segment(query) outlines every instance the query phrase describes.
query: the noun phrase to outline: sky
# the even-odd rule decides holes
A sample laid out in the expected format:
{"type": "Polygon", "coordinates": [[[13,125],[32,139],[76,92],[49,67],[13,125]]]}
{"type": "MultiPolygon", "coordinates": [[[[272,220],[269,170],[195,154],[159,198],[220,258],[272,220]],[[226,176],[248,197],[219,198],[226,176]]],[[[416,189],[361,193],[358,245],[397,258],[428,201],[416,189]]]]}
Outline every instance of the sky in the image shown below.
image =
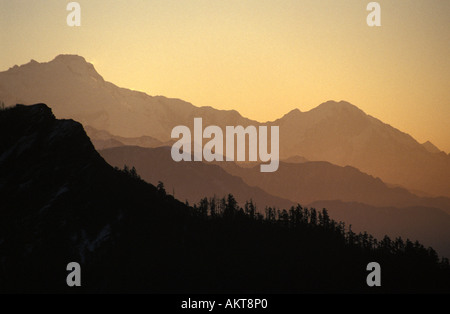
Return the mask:
{"type": "Polygon", "coordinates": [[[93,0],[77,1],[81,7],[81,27],[69,27],[66,22],[68,0],[0,0],[0,71],[34,60],[41,62],[49,61],[59,54],[77,54],[86,58],[106,80],[119,86],[188,101],[197,106],[211,106],[218,109],[237,109],[243,116],[263,122],[279,118],[294,108],[307,111],[328,100],[346,100],[373,116],[411,135],[420,142],[429,140],[446,152],[450,151],[450,0],[418,0],[378,1],[381,7],[381,27],[369,27],[366,22],[368,0],[114,0],[93,0]]]}

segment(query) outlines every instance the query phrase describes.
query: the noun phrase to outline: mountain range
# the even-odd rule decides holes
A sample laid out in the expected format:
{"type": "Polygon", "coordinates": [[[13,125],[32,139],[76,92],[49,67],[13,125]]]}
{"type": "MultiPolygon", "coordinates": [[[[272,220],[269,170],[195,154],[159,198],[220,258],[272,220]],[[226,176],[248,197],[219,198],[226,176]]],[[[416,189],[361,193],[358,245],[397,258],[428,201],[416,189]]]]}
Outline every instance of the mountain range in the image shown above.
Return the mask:
{"type": "Polygon", "coordinates": [[[181,200],[186,200],[191,204],[195,204],[204,196],[221,198],[229,192],[233,194],[240,205],[251,199],[255,204],[258,212],[264,213],[266,206],[281,208],[288,208],[298,203],[303,205],[321,209],[326,207],[332,218],[352,226],[353,230],[359,232],[367,231],[381,238],[385,236],[418,239],[423,243],[437,249],[440,254],[450,257],[450,199],[443,197],[439,198],[419,197],[402,188],[389,187],[379,179],[363,173],[352,167],[342,167],[323,162],[282,163],[281,169],[269,177],[259,171],[259,166],[241,167],[232,162],[214,164],[198,162],[173,162],[170,153],[170,147],[147,148],[132,146],[121,146],[98,151],[109,164],[121,168],[125,165],[134,166],[142,179],[155,185],[163,181],[169,193],[181,200]]]}
{"type": "Polygon", "coordinates": [[[9,105],[19,103],[30,105],[39,102],[48,103],[57,118],[77,120],[81,122],[92,143],[104,159],[112,165],[121,168],[125,165],[136,167],[138,173],[144,180],[155,185],[162,180],[170,194],[184,202],[195,203],[204,197],[221,197],[229,193],[233,194],[241,205],[247,200],[253,200],[262,213],[267,205],[285,209],[297,203],[314,206],[325,204],[331,214],[352,225],[355,230],[368,231],[378,235],[410,237],[437,248],[441,254],[450,255],[450,245],[444,239],[450,238],[447,232],[450,209],[450,157],[429,142],[421,144],[409,135],[365,113],[354,105],[344,101],[328,101],[307,112],[295,109],[279,119],[263,124],[280,126],[280,167],[275,173],[261,174],[256,163],[219,162],[215,163],[197,162],[176,163],[170,157],[170,147],[174,141],[170,136],[173,126],[185,125],[191,128],[195,117],[202,117],[204,125],[216,125],[223,128],[228,125],[263,125],[256,121],[242,117],[237,111],[218,110],[211,107],[197,107],[185,101],[159,96],[150,96],[144,93],[118,87],[104,80],[91,64],[82,57],[73,55],[60,55],[50,62],[40,63],[33,61],[0,73],[0,100],[9,105]],[[402,215],[408,215],[409,219],[401,219],[402,215]]]}
{"type": "Polygon", "coordinates": [[[287,143],[280,151],[280,155],[286,158],[295,155],[302,156],[312,161],[327,161],[340,166],[352,166],[366,173],[381,178],[385,183],[397,184],[409,189],[422,191],[434,196],[450,196],[450,157],[443,152],[439,153],[430,152],[430,145],[423,145],[419,143],[409,135],[398,130],[365,113],[353,105],[342,101],[338,102],[326,102],[307,112],[292,111],[272,124],[280,126],[280,143],[287,143]]]}
{"type": "Polygon", "coordinates": [[[270,176],[260,173],[258,167],[240,167],[233,163],[217,163],[230,174],[241,177],[249,186],[256,186],[277,196],[303,204],[309,204],[316,201],[325,200],[340,200],[346,202],[357,202],[379,207],[388,206],[398,207],[417,206],[425,206],[439,208],[450,215],[450,198],[444,197],[420,197],[401,187],[393,187],[386,184],[380,179],[366,174],[351,166],[344,167],[321,161],[305,161],[300,163],[280,162],[280,169],[270,176]]]}
{"type": "Polygon", "coordinates": [[[156,187],[140,179],[134,171],[116,169],[106,163],[92,145],[81,124],[74,120],[56,120],[50,108],[43,104],[20,106],[0,110],[0,291],[6,293],[229,293],[374,292],[366,283],[366,264],[376,259],[383,267],[383,284],[376,292],[450,292],[450,267],[445,260],[440,262],[435,251],[416,242],[385,239],[376,242],[371,235],[347,232],[324,211],[319,212],[298,207],[282,213],[260,216],[238,207],[232,195],[217,203],[212,213],[212,203],[196,207],[188,206],[169,195],[161,185],[156,187]],[[67,264],[77,262],[81,268],[81,287],[70,287],[66,284],[67,264]],[[411,270],[417,271],[412,279],[411,270]]]}
{"type": "MultiPolygon", "coordinates": [[[[42,102],[49,104],[57,117],[74,119],[85,125],[124,138],[150,137],[161,142],[169,142],[172,128],[178,125],[185,125],[192,128],[194,117],[202,117],[205,125],[216,125],[223,128],[228,125],[261,125],[261,123],[243,117],[236,111],[217,110],[211,107],[197,107],[185,101],[158,96],[150,96],[144,93],[118,87],[104,80],[94,67],[82,57],[74,55],[59,55],[54,60],[44,63],[39,63],[33,60],[25,65],[13,67],[6,71],[0,73],[0,98],[8,105],[42,102]]],[[[450,157],[436,148],[430,143],[420,144],[409,135],[366,114],[355,106],[343,101],[339,102],[329,101],[307,112],[296,109],[279,119],[265,124],[280,126],[280,158],[285,159],[295,156],[301,156],[311,161],[326,161],[339,166],[352,166],[389,184],[401,186],[418,194],[434,196],[450,196],[450,157]]],[[[104,148],[112,145],[107,143],[104,148]]]]}

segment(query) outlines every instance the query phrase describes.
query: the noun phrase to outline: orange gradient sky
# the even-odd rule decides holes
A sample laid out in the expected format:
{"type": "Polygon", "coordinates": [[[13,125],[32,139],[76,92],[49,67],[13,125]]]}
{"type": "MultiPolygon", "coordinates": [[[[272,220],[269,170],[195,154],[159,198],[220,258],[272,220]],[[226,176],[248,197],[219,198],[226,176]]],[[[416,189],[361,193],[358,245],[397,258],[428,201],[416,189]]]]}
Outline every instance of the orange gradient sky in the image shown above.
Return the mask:
{"type": "Polygon", "coordinates": [[[51,61],[57,54],[68,53],[81,55],[94,64],[97,70],[105,79],[123,87],[143,91],[151,95],[162,95],[186,100],[198,106],[212,106],[219,109],[236,109],[244,116],[261,121],[273,120],[296,108],[306,111],[328,100],[347,100],[371,115],[413,136],[420,142],[430,140],[441,149],[450,153],[450,0],[423,0],[379,1],[382,10],[381,27],[369,28],[366,23],[368,0],[154,0],[109,1],[97,0],[78,1],[81,6],[81,27],[69,27],[66,23],[68,1],[57,0],[0,0],[0,72],[14,65],[27,63],[32,59],[42,62],[51,61]]]}

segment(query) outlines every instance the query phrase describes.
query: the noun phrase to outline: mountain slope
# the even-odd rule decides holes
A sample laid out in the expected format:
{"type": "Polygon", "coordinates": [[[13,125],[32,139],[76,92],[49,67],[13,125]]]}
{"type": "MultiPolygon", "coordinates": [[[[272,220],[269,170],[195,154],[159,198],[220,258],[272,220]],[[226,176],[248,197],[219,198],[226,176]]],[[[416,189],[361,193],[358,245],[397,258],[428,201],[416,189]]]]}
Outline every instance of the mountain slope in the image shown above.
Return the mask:
{"type": "Polygon", "coordinates": [[[160,96],[153,97],[144,93],[118,87],[111,83],[107,82],[95,71],[94,66],[81,57],[73,55],[60,55],[50,62],[44,63],[39,63],[33,60],[29,63],[22,66],[16,66],[5,72],[0,72],[0,98],[8,105],[14,105],[18,103],[29,105],[38,102],[44,102],[50,104],[56,118],[70,118],[99,130],[104,130],[110,133],[124,137],[132,137],[151,136],[163,142],[170,140],[171,131],[174,126],[181,125],[192,126],[194,117],[203,117],[205,123],[222,126],[242,123],[246,124],[250,121],[243,118],[235,111],[221,111],[208,107],[199,108],[179,99],[172,99],[160,96]]]}
{"type": "Polygon", "coordinates": [[[302,156],[311,161],[327,161],[340,166],[353,166],[364,172],[380,178],[387,183],[399,184],[409,189],[423,191],[436,196],[450,196],[450,159],[444,154],[435,154],[430,152],[410,136],[366,114],[355,106],[343,101],[338,103],[329,101],[307,112],[293,111],[272,123],[280,126],[280,143],[286,143],[280,151],[281,158],[297,155],[302,156]]]}
{"type": "Polygon", "coordinates": [[[404,208],[390,207],[377,207],[355,202],[329,201],[316,201],[308,205],[317,209],[326,208],[331,216],[338,221],[345,221],[347,226],[351,225],[353,231],[357,233],[366,231],[381,240],[386,234],[392,239],[399,237],[404,239],[418,240],[426,246],[432,246],[441,256],[450,257],[450,216],[441,210],[434,208],[417,206],[404,208]]]}
{"type": "Polygon", "coordinates": [[[315,201],[332,200],[339,200],[347,202],[359,202],[374,206],[391,206],[398,207],[417,206],[434,207],[439,208],[450,214],[450,199],[443,197],[420,197],[403,188],[397,187],[390,187],[381,180],[364,173],[355,168],[349,166],[343,167],[337,166],[327,162],[308,162],[292,163],[280,162],[279,170],[269,175],[260,172],[258,166],[247,168],[240,167],[233,163],[217,163],[230,174],[240,176],[249,186],[257,186],[266,191],[270,191],[274,195],[303,204],[308,204],[315,201]]]}
{"type": "MultiPolygon", "coordinates": [[[[115,270],[107,266],[106,261],[116,255],[114,247],[126,244],[132,249],[132,241],[144,230],[151,229],[164,212],[169,210],[185,209],[181,202],[162,197],[155,187],[134,179],[106,164],[93,147],[80,124],[70,120],[56,120],[47,105],[40,104],[26,107],[20,106],[0,112],[0,131],[3,135],[0,139],[0,197],[2,204],[0,211],[0,291],[29,291],[52,292],[65,290],[65,266],[68,262],[77,261],[82,265],[93,289],[109,284],[108,277],[115,270]]],[[[126,283],[126,278],[122,277],[119,282],[126,283]]],[[[123,266],[121,261],[117,258],[118,266],[123,266]]],[[[146,243],[152,247],[151,240],[146,243]]]]}
{"type": "Polygon", "coordinates": [[[439,153],[443,152],[432,143],[429,141],[424,142],[426,143],[422,143],[422,146],[428,151],[432,153],[439,153]]]}
{"type": "Polygon", "coordinates": [[[240,205],[244,206],[245,201],[252,199],[262,213],[266,206],[274,206],[280,208],[288,208],[296,203],[272,195],[262,189],[255,187],[251,187],[244,183],[240,177],[231,175],[217,165],[198,162],[176,162],[172,160],[170,152],[170,147],[151,148],[147,148],[127,146],[112,148],[99,151],[101,155],[107,162],[113,166],[122,167],[126,164],[130,167],[134,166],[141,177],[146,181],[156,185],[159,180],[163,182],[169,193],[175,192],[176,199],[187,200],[191,203],[198,203],[202,197],[211,197],[215,196],[219,198],[225,196],[229,193],[233,194],[240,205]]]}

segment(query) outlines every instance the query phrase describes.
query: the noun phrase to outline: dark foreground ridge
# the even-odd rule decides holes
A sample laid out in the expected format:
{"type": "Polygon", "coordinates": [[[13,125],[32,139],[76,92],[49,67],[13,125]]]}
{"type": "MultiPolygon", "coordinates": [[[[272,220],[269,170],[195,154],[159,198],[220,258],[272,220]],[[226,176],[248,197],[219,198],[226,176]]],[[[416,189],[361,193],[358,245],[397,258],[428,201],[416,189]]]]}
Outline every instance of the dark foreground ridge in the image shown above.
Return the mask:
{"type": "Polygon", "coordinates": [[[104,161],[95,150],[80,124],[71,120],[56,120],[47,105],[39,104],[31,106],[18,106],[0,112],[0,292],[81,292],[220,293],[268,292],[294,293],[302,292],[450,292],[450,272],[448,264],[439,262],[435,252],[416,243],[387,240],[378,242],[368,235],[355,235],[328,217],[325,210],[320,212],[299,207],[286,211],[267,210],[266,217],[256,214],[249,203],[242,211],[231,195],[216,202],[204,199],[198,206],[190,207],[167,195],[162,185],[156,187],[141,180],[134,171],[124,171],[113,168],[104,161]],[[382,265],[382,286],[369,288],[366,284],[366,265],[374,260],[382,265]],[[77,261],[81,266],[82,286],[69,288],[66,284],[66,264],[77,261]]]}

